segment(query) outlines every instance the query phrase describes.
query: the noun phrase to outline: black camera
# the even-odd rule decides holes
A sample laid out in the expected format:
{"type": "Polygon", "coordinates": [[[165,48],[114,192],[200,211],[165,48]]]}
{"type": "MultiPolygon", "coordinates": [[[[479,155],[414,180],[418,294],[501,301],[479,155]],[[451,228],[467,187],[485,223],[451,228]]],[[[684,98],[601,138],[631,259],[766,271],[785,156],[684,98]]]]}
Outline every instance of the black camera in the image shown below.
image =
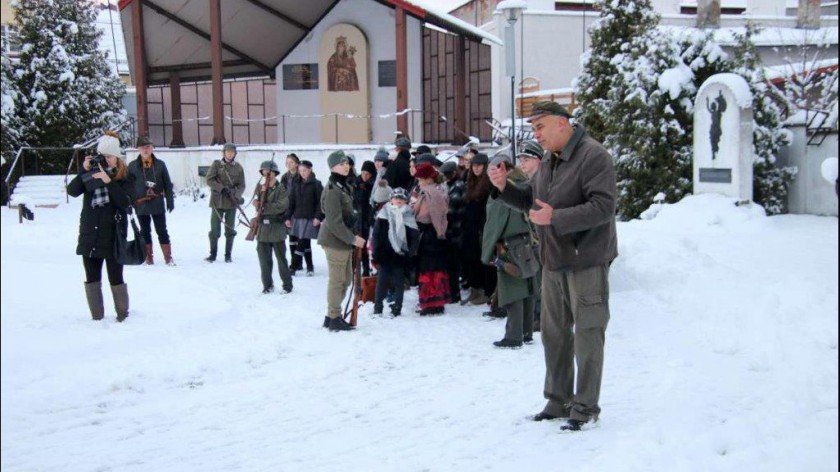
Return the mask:
{"type": "Polygon", "coordinates": [[[97,153],[92,156],[90,161],[91,170],[99,170],[97,169],[100,165],[104,168],[108,165],[105,159],[104,155],[97,153]]]}

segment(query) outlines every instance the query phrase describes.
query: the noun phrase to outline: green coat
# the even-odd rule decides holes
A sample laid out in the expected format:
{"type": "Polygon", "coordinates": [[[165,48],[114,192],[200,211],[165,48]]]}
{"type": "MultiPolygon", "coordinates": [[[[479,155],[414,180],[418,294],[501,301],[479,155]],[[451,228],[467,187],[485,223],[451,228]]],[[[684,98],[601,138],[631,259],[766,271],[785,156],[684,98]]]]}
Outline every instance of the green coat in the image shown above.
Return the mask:
{"type": "MultiPolygon", "coordinates": [[[[257,242],[281,242],[285,240],[287,233],[284,216],[289,204],[289,193],[285,186],[281,184],[279,180],[275,180],[274,185],[268,189],[256,238],[257,242]]],[[[255,200],[258,201],[260,194],[260,184],[258,184],[255,190],[255,200]]]]}
{"type": "MultiPolygon", "coordinates": [[[[496,243],[512,236],[529,233],[530,229],[523,213],[513,209],[491,196],[487,203],[486,212],[487,216],[483,231],[481,259],[483,263],[490,263],[496,256],[496,243]]],[[[533,296],[535,292],[535,284],[539,282],[536,278],[522,279],[510,275],[499,269],[497,289],[499,307],[533,296]]],[[[528,179],[523,172],[517,168],[508,174],[508,179],[516,183],[523,183],[528,179]]]]}
{"type": "Polygon", "coordinates": [[[218,210],[227,210],[236,208],[239,201],[245,191],[245,180],[243,167],[235,160],[228,164],[223,158],[213,162],[206,175],[207,184],[211,191],[211,195],[209,201],[209,206],[218,210]],[[221,191],[225,186],[233,189],[233,200],[222,195],[221,191]]]}
{"type": "Polygon", "coordinates": [[[324,220],[321,224],[318,237],[318,244],[325,247],[348,250],[352,248],[355,238],[353,231],[354,223],[354,215],[352,203],[352,190],[348,185],[337,182],[331,177],[321,196],[321,210],[324,215],[324,220]]]}

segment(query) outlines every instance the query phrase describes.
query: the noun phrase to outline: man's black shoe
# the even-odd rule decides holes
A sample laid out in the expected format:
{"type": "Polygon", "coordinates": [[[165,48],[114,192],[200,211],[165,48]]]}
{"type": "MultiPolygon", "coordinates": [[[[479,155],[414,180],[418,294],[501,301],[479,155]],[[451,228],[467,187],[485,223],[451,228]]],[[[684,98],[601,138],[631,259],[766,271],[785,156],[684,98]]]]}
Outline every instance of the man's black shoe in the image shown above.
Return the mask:
{"type": "Polygon", "coordinates": [[[484,316],[496,318],[505,318],[507,315],[507,311],[503,308],[499,307],[482,313],[482,316],[484,316]]]}
{"type": "Polygon", "coordinates": [[[501,348],[510,348],[514,349],[522,347],[522,342],[509,340],[507,339],[501,339],[503,340],[493,342],[494,346],[501,348]]]}
{"type": "Polygon", "coordinates": [[[580,431],[582,426],[588,422],[584,421],[578,420],[573,419],[569,419],[566,424],[563,425],[559,428],[563,431],[580,431]]]}
{"type": "Polygon", "coordinates": [[[563,418],[563,416],[557,416],[549,414],[545,412],[540,412],[532,417],[533,421],[537,421],[552,420],[563,418]]]}
{"type": "Polygon", "coordinates": [[[231,256],[227,256],[227,254],[224,259],[225,262],[227,263],[231,263],[232,261],[232,260],[231,256]]]}
{"type": "Polygon", "coordinates": [[[348,323],[340,316],[330,320],[329,331],[348,331],[356,329],[348,323]]]}
{"type": "Polygon", "coordinates": [[[267,287],[261,292],[264,294],[269,294],[273,292],[274,291],[274,287],[267,287]]]}

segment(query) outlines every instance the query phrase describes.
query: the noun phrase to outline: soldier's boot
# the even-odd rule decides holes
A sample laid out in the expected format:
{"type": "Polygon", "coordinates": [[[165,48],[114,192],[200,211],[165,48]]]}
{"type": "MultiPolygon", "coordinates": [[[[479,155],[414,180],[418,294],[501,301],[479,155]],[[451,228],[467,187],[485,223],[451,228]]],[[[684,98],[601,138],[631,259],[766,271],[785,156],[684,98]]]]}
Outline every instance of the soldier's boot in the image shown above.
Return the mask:
{"type": "Polygon", "coordinates": [[[154,263],[153,250],[153,245],[151,244],[146,244],[146,257],[145,264],[148,265],[153,265],[154,263]]]}
{"type": "Polygon", "coordinates": [[[175,266],[174,259],[172,258],[171,251],[171,244],[161,244],[161,247],[162,251],[165,261],[166,265],[173,266],[175,266]]]}
{"type": "Polygon", "coordinates": [[[104,302],[101,287],[101,282],[94,282],[92,283],[85,283],[85,289],[86,297],[90,312],[93,320],[102,320],[104,316],[104,302]]]}
{"type": "Polygon", "coordinates": [[[210,241],[210,253],[208,257],[204,259],[209,262],[213,262],[216,260],[218,249],[218,238],[213,238],[211,237],[209,241],[210,241]]]}
{"type": "Polygon", "coordinates": [[[117,314],[117,321],[120,322],[124,321],[129,315],[129,298],[127,288],[127,284],[123,283],[118,285],[112,285],[111,288],[114,302],[115,310],[117,314]]]}
{"type": "Polygon", "coordinates": [[[231,256],[234,239],[233,237],[226,237],[225,246],[225,252],[224,256],[225,262],[232,262],[232,258],[231,256]]]}

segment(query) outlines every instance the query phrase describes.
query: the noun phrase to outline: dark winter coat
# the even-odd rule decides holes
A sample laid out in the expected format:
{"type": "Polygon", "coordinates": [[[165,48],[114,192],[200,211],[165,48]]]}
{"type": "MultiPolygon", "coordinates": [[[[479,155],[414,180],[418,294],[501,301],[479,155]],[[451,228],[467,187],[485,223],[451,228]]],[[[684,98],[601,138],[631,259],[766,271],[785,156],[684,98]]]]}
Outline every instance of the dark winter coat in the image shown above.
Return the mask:
{"type": "Polygon", "coordinates": [[[464,182],[456,178],[451,182],[447,183],[447,191],[449,199],[449,203],[447,215],[447,223],[448,221],[446,236],[447,241],[457,246],[461,246],[462,232],[461,228],[464,215],[466,210],[464,198],[464,194],[465,186],[464,182]]]}
{"type": "Polygon", "coordinates": [[[151,155],[152,165],[149,169],[143,168],[142,160],[140,156],[128,164],[128,173],[134,177],[133,193],[136,197],[135,208],[137,215],[151,215],[164,214],[167,208],[172,208],[174,204],[173,186],[165,162],[151,155]],[[149,187],[147,182],[155,183],[153,187],[149,187]],[[153,197],[147,201],[144,197],[153,197]]]}
{"type": "Polygon", "coordinates": [[[300,173],[291,174],[288,170],[287,172],[283,174],[280,178],[280,182],[285,186],[287,190],[291,193],[293,187],[302,181],[302,177],[301,177],[300,173]]]}
{"type": "MultiPolygon", "coordinates": [[[[289,204],[288,191],[284,185],[278,181],[275,181],[274,185],[268,189],[260,214],[261,216],[260,224],[256,238],[258,242],[280,242],[286,239],[287,231],[284,217],[289,204]]],[[[259,201],[261,192],[261,184],[258,184],[254,194],[255,200],[259,201]]]]}
{"type": "Polygon", "coordinates": [[[119,215],[121,219],[120,224],[123,232],[127,231],[127,219],[126,212],[134,198],[132,191],[134,187],[133,177],[129,174],[125,180],[118,181],[112,178],[106,186],[108,190],[110,202],[104,206],[92,208],[91,203],[93,192],[85,189],[81,175],[86,171],[82,171],[68,183],[67,190],[68,195],[75,197],[84,195],[81,209],[79,232],[76,254],[91,257],[109,259],[113,258],[114,244],[116,233],[116,224],[115,215],[119,215]]]}
{"type": "Polygon", "coordinates": [[[321,207],[325,216],[319,231],[318,244],[324,247],[347,250],[351,249],[355,240],[353,229],[355,225],[355,219],[352,204],[352,189],[348,186],[346,179],[336,174],[331,174],[328,183],[321,196],[321,207]]]}
{"type": "Polygon", "coordinates": [[[410,173],[410,160],[411,156],[409,151],[402,150],[396,158],[389,163],[383,178],[387,181],[389,186],[393,188],[399,187],[404,189],[407,193],[411,190],[413,179],[410,173]]]}
{"type": "MultiPolygon", "coordinates": [[[[580,270],[610,262],[617,257],[617,239],[615,218],[616,202],[616,176],[611,155],[602,145],[587,135],[582,125],[576,125],[574,134],[561,153],[553,153],[545,158],[529,184],[516,185],[509,182],[498,198],[514,208],[527,212],[535,198],[544,201],[554,209],[550,225],[535,226],[540,245],[540,258],[545,270],[557,271],[568,270],[580,270]]],[[[494,195],[499,192],[494,188],[494,195]]]]}
{"type": "Polygon", "coordinates": [[[374,216],[372,207],[369,202],[372,194],[373,186],[373,178],[366,182],[359,178],[356,181],[353,194],[353,205],[356,216],[356,233],[367,239],[372,225],[374,216]]]}
{"type": "Polygon", "coordinates": [[[211,189],[211,194],[209,206],[220,210],[225,209],[235,209],[245,190],[245,184],[244,169],[239,163],[234,160],[228,164],[224,159],[219,159],[214,161],[207,173],[206,178],[207,184],[211,189]],[[232,190],[231,198],[226,197],[221,194],[222,189],[226,187],[232,190]]]}
{"type": "Polygon", "coordinates": [[[287,214],[296,219],[310,219],[317,218],[322,221],[323,217],[321,209],[321,195],[323,191],[323,187],[320,181],[316,179],[314,172],[306,181],[302,181],[294,184],[290,190],[290,200],[287,214]]]}
{"type": "Polygon", "coordinates": [[[390,227],[387,218],[376,218],[371,235],[372,243],[372,258],[376,264],[391,266],[398,266],[396,265],[408,266],[411,262],[411,257],[415,256],[417,252],[419,244],[419,230],[406,226],[406,237],[409,253],[401,255],[395,252],[390,242],[388,234],[390,227]]]}

